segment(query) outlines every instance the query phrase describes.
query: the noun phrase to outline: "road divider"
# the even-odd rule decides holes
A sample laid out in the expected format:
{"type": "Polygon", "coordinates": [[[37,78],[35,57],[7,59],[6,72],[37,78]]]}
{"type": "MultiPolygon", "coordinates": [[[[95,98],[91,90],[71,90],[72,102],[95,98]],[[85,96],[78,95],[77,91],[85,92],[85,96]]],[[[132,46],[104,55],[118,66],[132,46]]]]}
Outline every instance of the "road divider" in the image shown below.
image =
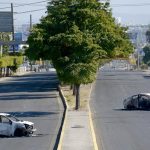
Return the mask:
{"type": "Polygon", "coordinates": [[[58,86],[59,95],[62,101],[64,107],[64,111],[61,124],[58,134],[55,146],[55,148],[53,149],[60,150],[62,149],[62,144],[64,132],[66,123],[67,113],[68,109],[68,105],[65,98],[60,86],[58,86]]]}

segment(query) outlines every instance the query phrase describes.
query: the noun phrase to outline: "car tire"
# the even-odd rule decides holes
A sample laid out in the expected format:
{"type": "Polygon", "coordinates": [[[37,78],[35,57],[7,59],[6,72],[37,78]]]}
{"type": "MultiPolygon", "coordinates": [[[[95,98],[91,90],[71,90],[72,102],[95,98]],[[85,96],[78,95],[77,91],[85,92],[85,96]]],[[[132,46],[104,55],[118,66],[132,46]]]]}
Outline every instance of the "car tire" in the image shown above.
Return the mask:
{"type": "Polygon", "coordinates": [[[24,129],[21,129],[19,128],[15,130],[14,136],[18,137],[25,136],[26,133],[24,129]]]}
{"type": "Polygon", "coordinates": [[[131,110],[135,109],[135,107],[130,105],[128,105],[125,107],[129,110],[131,110]]]}

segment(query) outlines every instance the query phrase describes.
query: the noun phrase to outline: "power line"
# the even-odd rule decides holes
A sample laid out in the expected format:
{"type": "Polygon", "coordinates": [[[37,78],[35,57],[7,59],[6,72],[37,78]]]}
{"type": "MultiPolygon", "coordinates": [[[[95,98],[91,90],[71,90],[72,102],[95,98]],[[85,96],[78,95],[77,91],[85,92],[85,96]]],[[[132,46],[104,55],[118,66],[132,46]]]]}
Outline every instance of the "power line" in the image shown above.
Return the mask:
{"type": "MultiPolygon", "coordinates": [[[[28,6],[41,3],[48,2],[48,0],[44,0],[46,1],[41,1],[30,3],[24,3],[13,6],[15,7],[28,6]]],[[[0,8],[1,9],[5,9],[10,8],[12,7],[4,7],[0,8]]]]}
{"type": "Polygon", "coordinates": [[[15,12],[15,14],[18,14],[16,15],[26,13],[39,11],[43,10],[47,10],[44,8],[43,9],[39,9],[27,11],[21,12],[15,12]]]}
{"type": "Polygon", "coordinates": [[[4,4],[2,5],[6,4],[10,4],[11,3],[7,3],[3,2],[5,3],[1,2],[0,3],[0,4],[4,4]]]}
{"type": "Polygon", "coordinates": [[[113,6],[113,4],[110,6],[115,7],[134,7],[145,6],[149,6],[150,4],[150,3],[140,3],[138,4],[114,4],[113,6]]]}
{"type": "Polygon", "coordinates": [[[27,5],[40,4],[38,3],[48,2],[48,0],[44,0],[46,1],[41,1],[30,3],[19,4],[13,7],[18,7],[27,5]]]}

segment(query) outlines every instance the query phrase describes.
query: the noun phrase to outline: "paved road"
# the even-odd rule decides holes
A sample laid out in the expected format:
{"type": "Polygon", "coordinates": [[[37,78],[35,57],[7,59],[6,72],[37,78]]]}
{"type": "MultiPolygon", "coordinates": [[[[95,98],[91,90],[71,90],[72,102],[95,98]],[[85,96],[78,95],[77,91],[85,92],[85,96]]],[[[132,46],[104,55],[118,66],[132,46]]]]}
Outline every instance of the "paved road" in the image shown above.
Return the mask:
{"type": "Polygon", "coordinates": [[[13,114],[24,120],[28,120],[34,122],[37,129],[36,134],[32,137],[10,138],[0,138],[0,150],[52,150],[55,142],[62,115],[63,109],[62,105],[60,100],[56,89],[58,82],[55,72],[49,72],[45,73],[35,73],[23,76],[24,77],[15,77],[10,80],[0,81],[0,112],[5,112],[13,114]]]}
{"type": "Polygon", "coordinates": [[[104,71],[99,73],[94,87],[92,92],[90,105],[92,109],[94,125],[96,133],[98,145],[100,150],[146,150],[150,149],[150,111],[131,111],[123,110],[123,104],[122,106],[123,99],[131,95],[136,94],[140,92],[150,92],[150,76],[145,76],[145,72],[135,72],[113,71],[104,71]]]}

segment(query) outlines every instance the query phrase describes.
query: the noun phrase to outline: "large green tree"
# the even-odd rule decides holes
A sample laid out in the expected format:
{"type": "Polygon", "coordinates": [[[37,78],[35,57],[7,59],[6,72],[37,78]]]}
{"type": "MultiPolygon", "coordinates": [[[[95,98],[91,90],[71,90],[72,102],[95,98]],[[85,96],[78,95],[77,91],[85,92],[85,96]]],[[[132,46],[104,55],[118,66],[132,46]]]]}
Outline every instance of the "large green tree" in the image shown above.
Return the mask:
{"type": "Polygon", "coordinates": [[[26,53],[31,59],[37,59],[41,58],[46,59],[51,59],[56,70],[59,78],[63,82],[75,85],[77,90],[76,95],[76,109],[78,109],[80,104],[80,98],[79,93],[80,85],[90,83],[95,79],[98,66],[100,58],[106,58],[127,57],[132,51],[132,47],[129,41],[124,28],[120,27],[120,25],[116,24],[109,7],[109,3],[102,3],[95,0],[51,0],[47,7],[47,16],[42,19],[40,24],[38,24],[34,27],[28,40],[29,44],[29,48],[26,53]]]}

